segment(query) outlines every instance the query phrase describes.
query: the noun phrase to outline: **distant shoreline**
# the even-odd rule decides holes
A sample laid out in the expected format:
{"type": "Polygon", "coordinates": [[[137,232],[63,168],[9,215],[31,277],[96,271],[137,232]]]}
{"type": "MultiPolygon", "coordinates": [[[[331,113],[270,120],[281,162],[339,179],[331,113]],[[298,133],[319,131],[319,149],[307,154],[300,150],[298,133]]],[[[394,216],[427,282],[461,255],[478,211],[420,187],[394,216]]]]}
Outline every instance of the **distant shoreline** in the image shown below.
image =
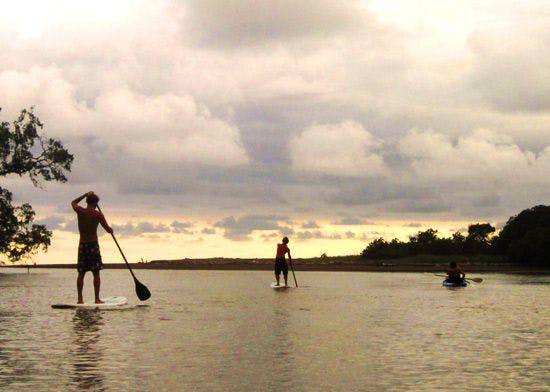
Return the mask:
{"type": "MultiPolygon", "coordinates": [[[[293,259],[293,266],[296,271],[312,271],[369,272],[440,272],[445,271],[449,261],[455,258],[427,257],[423,262],[421,258],[409,259],[374,260],[367,260],[354,256],[343,256],[339,257],[299,259],[293,259]]],[[[273,269],[273,259],[257,258],[253,259],[235,258],[208,258],[204,259],[156,260],[141,263],[129,263],[133,269],[174,270],[260,270],[269,271],[273,269]]],[[[550,274],[550,270],[539,267],[520,266],[515,264],[492,260],[486,261],[474,260],[476,261],[458,261],[466,273],[517,273],[550,274]]],[[[75,269],[76,264],[38,264],[34,265],[3,265],[4,268],[29,268],[36,269],[48,268],[75,269]]],[[[124,263],[105,263],[104,269],[123,269],[127,268],[124,263]]]]}

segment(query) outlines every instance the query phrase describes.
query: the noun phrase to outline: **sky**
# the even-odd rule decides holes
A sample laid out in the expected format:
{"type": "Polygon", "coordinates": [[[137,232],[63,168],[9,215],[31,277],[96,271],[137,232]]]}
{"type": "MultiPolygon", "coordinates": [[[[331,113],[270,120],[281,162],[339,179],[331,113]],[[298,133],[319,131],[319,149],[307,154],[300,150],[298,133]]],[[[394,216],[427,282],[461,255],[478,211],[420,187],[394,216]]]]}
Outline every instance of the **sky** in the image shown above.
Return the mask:
{"type": "MultiPolygon", "coordinates": [[[[101,197],[101,206],[129,261],[210,257],[274,257],[275,245],[286,234],[294,257],[359,254],[373,238],[406,238],[430,227],[445,237],[458,230],[466,232],[469,223],[488,222],[500,229],[509,218],[524,209],[550,201],[550,3],[546,1],[312,0],[64,1],[0,1],[0,121],[13,121],[22,109],[32,107],[43,123],[46,136],[60,139],[75,158],[67,184],[45,183],[36,189],[27,177],[2,177],[2,186],[13,192],[16,203],[31,202],[38,221],[54,231],[48,253],[39,252],[27,262],[75,263],[78,235],[71,200],[92,189],[101,197]]],[[[123,262],[110,236],[103,234],[100,238],[104,262],[123,262]]]]}

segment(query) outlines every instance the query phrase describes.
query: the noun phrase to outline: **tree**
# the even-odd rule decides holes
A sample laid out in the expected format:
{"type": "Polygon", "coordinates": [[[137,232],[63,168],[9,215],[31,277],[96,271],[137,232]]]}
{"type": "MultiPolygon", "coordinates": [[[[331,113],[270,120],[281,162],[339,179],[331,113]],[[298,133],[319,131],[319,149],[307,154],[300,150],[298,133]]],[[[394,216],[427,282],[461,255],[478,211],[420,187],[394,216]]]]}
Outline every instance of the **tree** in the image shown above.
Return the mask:
{"type": "Polygon", "coordinates": [[[363,258],[372,259],[378,258],[385,259],[404,257],[408,255],[408,249],[406,243],[402,242],[395,238],[389,243],[382,238],[378,238],[369,243],[369,245],[362,251],[361,255],[363,258]]]}
{"type": "MultiPolygon", "coordinates": [[[[34,186],[40,186],[40,180],[66,182],[65,172],[69,172],[74,158],[63,146],[61,142],[51,138],[47,138],[40,132],[44,127],[32,109],[22,110],[18,118],[11,123],[5,122],[0,122],[0,176],[6,176],[14,174],[19,176],[28,175],[34,186]]],[[[35,213],[30,205],[26,203],[19,206],[12,205],[12,193],[0,186],[0,254],[5,254],[10,261],[14,262],[37,251],[40,247],[45,251],[50,244],[51,232],[47,230],[45,226],[33,224],[35,213]]]]}
{"type": "Polygon", "coordinates": [[[414,236],[410,237],[409,245],[411,249],[411,253],[416,254],[427,253],[431,253],[435,243],[438,239],[437,236],[438,230],[430,228],[425,231],[420,231],[414,236]]]}
{"type": "Polygon", "coordinates": [[[523,263],[546,267],[550,267],[550,228],[543,227],[539,227],[532,230],[529,230],[523,238],[512,240],[508,249],[508,255],[511,261],[517,263],[523,263]]]}
{"type": "Polygon", "coordinates": [[[482,224],[478,223],[469,225],[468,230],[468,235],[465,240],[465,251],[472,253],[484,253],[488,251],[490,247],[490,241],[489,236],[496,231],[495,227],[494,227],[488,223],[484,223],[482,224]]]}
{"type": "Polygon", "coordinates": [[[468,230],[468,237],[466,238],[478,242],[483,242],[488,243],[488,238],[490,234],[494,233],[496,229],[488,223],[480,224],[475,224],[469,225],[468,230]]]}
{"type": "Polygon", "coordinates": [[[499,252],[507,254],[511,261],[529,264],[550,265],[550,206],[539,205],[529,209],[523,210],[516,216],[511,217],[507,222],[494,242],[495,246],[499,252]]]}

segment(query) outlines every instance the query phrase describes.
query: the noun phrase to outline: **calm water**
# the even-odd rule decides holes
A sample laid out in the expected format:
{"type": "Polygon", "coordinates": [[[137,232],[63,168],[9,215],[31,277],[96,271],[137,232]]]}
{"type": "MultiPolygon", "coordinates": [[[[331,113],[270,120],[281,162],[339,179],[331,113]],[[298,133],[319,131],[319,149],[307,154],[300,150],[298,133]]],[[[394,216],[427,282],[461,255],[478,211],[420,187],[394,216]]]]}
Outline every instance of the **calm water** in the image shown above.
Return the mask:
{"type": "MultiPolygon", "coordinates": [[[[269,288],[272,278],[269,272],[247,271],[136,271],[140,280],[149,287],[154,296],[142,306],[135,296],[133,281],[127,270],[105,270],[102,274],[102,295],[127,295],[131,304],[126,310],[53,310],[50,304],[75,300],[75,272],[71,270],[48,270],[32,271],[2,269],[0,279],[0,390],[13,391],[23,390],[234,391],[368,391],[495,390],[542,391],[550,388],[550,276],[480,275],[485,282],[463,289],[451,290],[440,287],[441,279],[430,274],[297,272],[298,283],[306,287],[279,292],[269,288]]],[[[85,278],[85,297],[92,299],[91,275],[85,278]]]]}

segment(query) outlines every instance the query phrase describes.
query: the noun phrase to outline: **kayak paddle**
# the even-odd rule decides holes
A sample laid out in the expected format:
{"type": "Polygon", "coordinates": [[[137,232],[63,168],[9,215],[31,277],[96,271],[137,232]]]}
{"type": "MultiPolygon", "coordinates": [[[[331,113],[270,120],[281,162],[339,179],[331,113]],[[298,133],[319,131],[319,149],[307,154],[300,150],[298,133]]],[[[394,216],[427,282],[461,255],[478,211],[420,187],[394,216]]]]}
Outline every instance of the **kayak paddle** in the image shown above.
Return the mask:
{"type": "Polygon", "coordinates": [[[472,281],[476,283],[480,283],[484,280],[481,278],[464,278],[465,280],[472,281]]]}
{"type": "MultiPolygon", "coordinates": [[[[463,278],[468,281],[472,281],[476,283],[480,283],[484,280],[481,278],[463,278]]],[[[447,275],[434,274],[435,276],[442,277],[447,277],[447,275]]]]}

